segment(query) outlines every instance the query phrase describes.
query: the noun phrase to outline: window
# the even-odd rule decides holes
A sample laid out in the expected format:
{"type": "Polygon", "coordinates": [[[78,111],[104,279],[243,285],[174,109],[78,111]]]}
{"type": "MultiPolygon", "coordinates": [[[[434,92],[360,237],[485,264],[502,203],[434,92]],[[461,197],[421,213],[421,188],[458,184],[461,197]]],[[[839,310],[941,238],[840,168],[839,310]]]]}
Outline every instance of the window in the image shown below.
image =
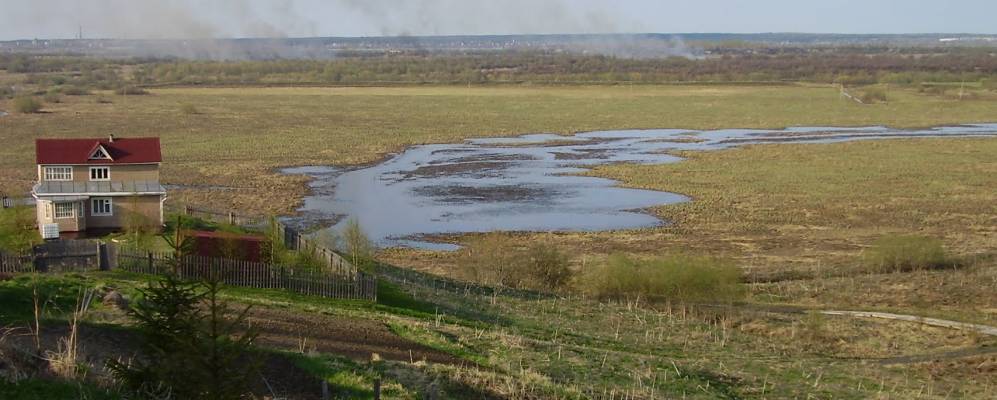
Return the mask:
{"type": "Polygon", "coordinates": [[[69,181],[73,180],[72,167],[68,166],[53,166],[49,167],[44,167],[44,180],[49,181],[69,181]]]}
{"type": "Polygon", "coordinates": [[[45,202],[39,202],[39,206],[40,206],[44,209],[45,219],[51,219],[52,217],[52,207],[51,203],[45,202]]]}
{"type": "Polygon", "coordinates": [[[90,181],[106,181],[110,180],[109,167],[90,167],[89,172],[90,170],[90,181]]]}
{"type": "Polygon", "coordinates": [[[91,205],[91,216],[113,216],[113,211],[112,200],[109,198],[93,198],[91,205]]]}
{"type": "Polygon", "coordinates": [[[55,211],[55,218],[60,219],[75,218],[77,206],[73,203],[54,203],[55,211]]]}

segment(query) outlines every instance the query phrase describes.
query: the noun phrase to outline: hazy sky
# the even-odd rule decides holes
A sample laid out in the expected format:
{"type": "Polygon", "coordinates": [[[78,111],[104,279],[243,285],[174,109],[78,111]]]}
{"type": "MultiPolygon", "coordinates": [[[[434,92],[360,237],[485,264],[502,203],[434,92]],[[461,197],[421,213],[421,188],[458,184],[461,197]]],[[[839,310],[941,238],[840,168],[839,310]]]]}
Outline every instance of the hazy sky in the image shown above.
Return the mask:
{"type": "Polygon", "coordinates": [[[205,0],[0,0],[0,40],[35,38],[70,38],[76,36],[78,26],[82,25],[85,37],[146,38],[348,36],[548,33],[707,32],[922,33],[997,33],[997,0],[614,0],[205,0]]]}

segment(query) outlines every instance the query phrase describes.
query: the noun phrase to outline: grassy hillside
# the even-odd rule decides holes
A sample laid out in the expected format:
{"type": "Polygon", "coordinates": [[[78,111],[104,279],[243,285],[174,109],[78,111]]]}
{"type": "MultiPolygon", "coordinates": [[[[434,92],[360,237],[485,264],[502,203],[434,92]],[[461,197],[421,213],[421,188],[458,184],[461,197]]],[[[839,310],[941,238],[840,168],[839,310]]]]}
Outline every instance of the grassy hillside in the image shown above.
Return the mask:
{"type": "MultiPolygon", "coordinates": [[[[704,398],[989,398],[994,394],[993,355],[985,350],[996,343],[992,337],[912,323],[819,315],[802,308],[772,307],[753,301],[716,307],[665,305],[652,308],[632,302],[598,303],[575,298],[522,296],[516,291],[494,296],[486,292],[442,289],[410,274],[402,286],[383,284],[379,304],[327,300],[266,290],[228,288],[224,293],[227,301],[254,306],[250,322],[264,331],[258,343],[282,355],[316,378],[329,380],[333,395],[351,398],[372,398],[373,381],[381,379],[386,399],[422,399],[434,393],[441,398],[704,398]],[[353,341],[359,338],[354,331],[333,337],[355,323],[363,326],[363,338],[390,339],[393,348],[353,341]],[[297,335],[282,341],[269,330],[273,326],[288,326],[297,335]],[[979,350],[967,357],[948,355],[967,348],[979,350]],[[399,348],[416,349],[414,353],[393,354],[399,348]],[[371,360],[371,351],[382,357],[371,360]],[[426,363],[426,356],[440,360],[426,363]]],[[[132,275],[99,273],[81,275],[26,277],[0,283],[0,298],[30,291],[34,281],[41,283],[42,295],[61,294],[64,303],[78,287],[112,287],[131,297],[146,279],[132,275]]],[[[81,358],[97,381],[101,378],[99,360],[106,355],[92,351],[107,336],[117,337],[116,352],[127,352],[128,322],[118,310],[95,303],[84,321],[90,332],[83,338],[81,358]]],[[[31,320],[30,300],[10,302],[0,317],[0,325],[19,326],[31,320]]],[[[43,324],[44,332],[66,324],[64,310],[48,307],[43,324]]],[[[30,389],[72,391],[72,386],[38,385],[16,388],[0,383],[0,393],[25,393],[30,389]]],[[[383,267],[382,278],[395,277],[392,267],[383,267]]],[[[279,388],[286,382],[273,377],[270,383],[279,388]]]]}

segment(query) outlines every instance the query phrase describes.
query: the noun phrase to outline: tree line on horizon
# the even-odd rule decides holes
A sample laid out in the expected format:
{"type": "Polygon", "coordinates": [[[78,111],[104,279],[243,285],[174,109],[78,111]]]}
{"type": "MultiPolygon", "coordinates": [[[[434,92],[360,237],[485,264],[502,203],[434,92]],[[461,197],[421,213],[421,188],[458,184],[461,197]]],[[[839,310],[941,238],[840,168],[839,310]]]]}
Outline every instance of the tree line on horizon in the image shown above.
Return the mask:
{"type": "Polygon", "coordinates": [[[775,49],[723,54],[700,59],[674,57],[655,59],[634,59],[566,52],[512,51],[445,54],[414,52],[388,53],[323,60],[203,61],[173,59],[137,58],[104,59],[72,55],[0,54],[0,68],[10,73],[27,73],[31,84],[72,85],[96,89],[115,89],[127,85],[174,85],[331,84],[470,84],[515,83],[566,84],[576,83],[787,82],[837,83],[848,85],[864,85],[882,83],[909,85],[938,82],[979,82],[992,87],[997,80],[997,55],[992,48],[890,49],[871,50],[867,48],[775,49]]]}

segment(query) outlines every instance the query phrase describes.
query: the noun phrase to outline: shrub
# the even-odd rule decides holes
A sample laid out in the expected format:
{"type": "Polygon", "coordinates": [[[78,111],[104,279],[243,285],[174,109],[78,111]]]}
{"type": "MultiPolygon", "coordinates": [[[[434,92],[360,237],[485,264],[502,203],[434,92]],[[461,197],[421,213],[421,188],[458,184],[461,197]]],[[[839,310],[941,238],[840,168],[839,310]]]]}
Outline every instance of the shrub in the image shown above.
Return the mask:
{"type": "Polygon", "coordinates": [[[356,219],[350,219],[344,229],[342,234],[343,244],[351,262],[357,268],[365,269],[373,266],[374,260],[375,245],[368,237],[356,219]]]}
{"type": "Polygon", "coordinates": [[[459,278],[491,286],[550,291],[560,290],[567,286],[574,274],[571,269],[568,257],[553,246],[543,243],[536,243],[529,246],[519,246],[508,234],[498,233],[490,233],[473,241],[459,251],[457,259],[457,274],[459,278]]]}
{"type": "Polygon", "coordinates": [[[955,262],[948,257],[941,241],[933,238],[918,236],[891,235],[880,238],[867,250],[863,254],[863,264],[866,269],[872,272],[898,272],[918,270],[946,268],[956,266],[955,262]]]}
{"type": "Polygon", "coordinates": [[[48,103],[61,103],[61,98],[58,92],[52,91],[50,90],[49,92],[44,95],[43,100],[48,103]]]}
{"type": "Polygon", "coordinates": [[[42,240],[37,230],[34,210],[28,207],[21,206],[7,209],[0,209],[0,251],[4,251],[14,253],[24,253],[31,249],[33,246],[42,240]]]}
{"type": "Polygon", "coordinates": [[[16,97],[12,102],[13,110],[20,113],[36,113],[40,112],[43,106],[42,102],[33,97],[30,96],[16,97]]]}
{"type": "Polygon", "coordinates": [[[130,211],[138,208],[133,199],[130,210],[124,211],[123,225],[122,230],[123,236],[126,240],[125,246],[134,250],[145,251],[152,251],[156,248],[155,244],[157,240],[158,228],[156,223],[141,213],[130,211]]]}
{"type": "Polygon", "coordinates": [[[79,96],[88,95],[91,93],[87,89],[82,87],[76,86],[70,86],[62,88],[62,94],[70,96],[79,96]]]}
{"type": "Polygon", "coordinates": [[[114,91],[119,95],[145,95],[150,93],[144,89],[140,87],[134,86],[123,86],[114,91]]]}
{"type": "Polygon", "coordinates": [[[741,283],[741,275],[739,269],[732,264],[712,258],[678,254],[647,260],[638,260],[619,255],[612,256],[603,264],[585,272],[580,281],[579,291],[589,296],[600,299],[644,298],[653,301],[698,302],[728,302],[737,300],[743,297],[745,291],[741,283]]]}
{"type": "Polygon", "coordinates": [[[531,246],[525,254],[526,258],[523,264],[525,275],[528,279],[524,287],[556,291],[566,286],[573,276],[573,272],[570,268],[568,256],[553,246],[541,243],[537,243],[531,246]]]}
{"type": "Polygon", "coordinates": [[[863,92],[860,98],[863,103],[870,104],[882,102],[887,102],[888,100],[885,90],[878,88],[866,88],[863,92]]]}
{"type": "Polygon", "coordinates": [[[836,341],[833,334],[833,331],[828,328],[827,318],[818,311],[809,311],[797,326],[799,330],[799,340],[805,350],[817,352],[826,352],[833,349],[833,345],[836,341]]]}
{"type": "Polygon", "coordinates": [[[513,264],[510,250],[513,248],[513,243],[505,234],[494,232],[472,240],[468,245],[461,248],[457,255],[457,269],[456,274],[461,279],[492,286],[512,286],[513,284],[509,270],[513,264]]]}
{"type": "Polygon", "coordinates": [[[188,103],[184,103],[180,104],[180,111],[182,114],[191,115],[200,114],[200,112],[198,108],[192,104],[188,103]]]}
{"type": "Polygon", "coordinates": [[[96,103],[99,104],[109,104],[113,103],[109,98],[102,96],[97,96],[95,100],[96,103]]]}

